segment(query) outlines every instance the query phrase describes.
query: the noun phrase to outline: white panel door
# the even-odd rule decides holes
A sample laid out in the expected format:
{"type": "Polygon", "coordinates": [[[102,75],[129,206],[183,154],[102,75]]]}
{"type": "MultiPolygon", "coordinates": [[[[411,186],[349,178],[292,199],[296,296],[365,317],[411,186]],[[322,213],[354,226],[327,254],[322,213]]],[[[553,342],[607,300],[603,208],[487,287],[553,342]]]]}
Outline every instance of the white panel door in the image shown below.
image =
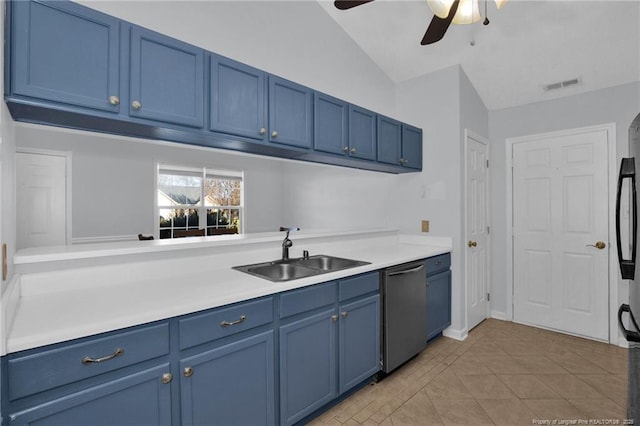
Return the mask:
{"type": "Polygon", "coordinates": [[[62,156],[25,153],[16,153],[16,170],[17,226],[16,245],[18,249],[30,247],[36,247],[66,244],[67,229],[66,208],[66,157],[62,156]]]}
{"type": "Polygon", "coordinates": [[[603,130],[522,142],[513,144],[513,236],[514,320],[596,339],[607,340],[609,327],[608,316],[608,240],[607,133],[603,130]]]}
{"type": "Polygon", "coordinates": [[[466,140],[466,236],[467,243],[466,250],[466,278],[468,329],[472,329],[487,317],[489,305],[488,300],[488,209],[488,146],[468,136],[466,140]]]}

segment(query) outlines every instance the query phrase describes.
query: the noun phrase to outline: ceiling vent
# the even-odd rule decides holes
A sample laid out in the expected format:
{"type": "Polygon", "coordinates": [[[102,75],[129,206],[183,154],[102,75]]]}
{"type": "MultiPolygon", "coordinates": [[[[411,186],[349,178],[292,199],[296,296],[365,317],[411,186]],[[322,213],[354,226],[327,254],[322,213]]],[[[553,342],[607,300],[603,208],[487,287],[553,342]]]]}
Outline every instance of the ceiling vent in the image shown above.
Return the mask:
{"type": "Polygon", "coordinates": [[[561,89],[578,85],[582,84],[580,76],[572,79],[554,83],[549,84],[544,86],[544,90],[545,92],[550,91],[561,89]]]}

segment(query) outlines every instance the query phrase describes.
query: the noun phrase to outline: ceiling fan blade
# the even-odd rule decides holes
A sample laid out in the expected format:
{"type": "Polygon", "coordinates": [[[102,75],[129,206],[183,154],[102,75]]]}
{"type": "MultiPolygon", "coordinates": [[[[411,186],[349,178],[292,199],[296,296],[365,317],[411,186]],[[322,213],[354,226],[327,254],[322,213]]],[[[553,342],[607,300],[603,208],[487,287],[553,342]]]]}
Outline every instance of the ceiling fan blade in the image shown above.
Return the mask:
{"type": "Polygon", "coordinates": [[[459,4],[460,0],[454,0],[452,5],[446,18],[441,18],[435,15],[434,16],[420,44],[422,45],[426,45],[434,43],[442,39],[443,38],[457,11],[459,4]]]}
{"type": "Polygon", "coordinates": [[[334,3],[335,7],[340,10],[345,10],[368,3],[374,1],[374,0],[336,0],[334,3]]]}

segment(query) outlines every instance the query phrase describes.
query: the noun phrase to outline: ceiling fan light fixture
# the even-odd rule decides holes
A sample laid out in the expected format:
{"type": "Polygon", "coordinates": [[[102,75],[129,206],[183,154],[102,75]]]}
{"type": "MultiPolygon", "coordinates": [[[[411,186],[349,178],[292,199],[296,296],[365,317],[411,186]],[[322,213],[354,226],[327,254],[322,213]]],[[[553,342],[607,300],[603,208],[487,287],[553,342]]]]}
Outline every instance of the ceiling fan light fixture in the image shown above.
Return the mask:
{"type": "MultiPolygon", "coordinates": [[[[469,24],[477,22],[482,18],[479,11],[479,0],[460,0],[460,2],[456,13],[452,21],[455,24],[469,24]]],[[[428,5],[435,15],[442,19],[446,18],[453,3],[453,0],[427,0],[428,5]]],[[[505,0],[496,0],[500,2],[505,0]]]]}
{"type": "Polygon", "coordinates": [[[498,10],[509,0],[495,0],[496,6],[498,10]]]}

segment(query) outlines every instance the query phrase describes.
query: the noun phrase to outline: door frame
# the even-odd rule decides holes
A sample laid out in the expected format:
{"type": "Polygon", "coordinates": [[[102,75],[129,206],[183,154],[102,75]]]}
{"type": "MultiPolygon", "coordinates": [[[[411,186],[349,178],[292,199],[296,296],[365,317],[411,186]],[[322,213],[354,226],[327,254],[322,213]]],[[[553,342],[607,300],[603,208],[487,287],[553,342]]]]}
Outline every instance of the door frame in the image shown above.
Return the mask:
{"type": "MultiPolygon", "coordinates": [[[[65,158],[65,211],[66,221],[65,225],[66,229],[65,238],[65,245],[72,245],[72,166],[72,151],[58,151],[32,148],[16,147],[16,153],[55,156],[65,158]]],[[[17,178],[15,184],[17,190],[18,183],[17,178]]]]}
{"type": "MultiPolygon", "coordinates": [[[[486,146],[487,160],[490,158],[490,145],[489,140],[465,128],[464,133],[464,140],[463,189],[463,211],[465,212],[463,216],[463,233],[462,247],[464,271],[465,307],[464,306],[465,322],[465,328],[469,332],[469,322],[468,307],[469,299],[467,253],[466,245],[467,239],[467,218],[466,213],[468,210],[467,202],[468,192],[467,177],[468,179],[467,169],[468,165],[467,148],[468,140],[472,139],[486,146]]],[[[486,253],[487,251],[486,265],[487,291],[491,294],[491,232],[487,232],[487,242],[486,253]]],[[[488,226],[491,227],[491,184],[491,172],[490,167],[487,167],[486,206],[486,214],[488,226]]],[[[491,317],[491,304],[488,300],[487,310],[485,319],[491,317]]]]}
{"type": "Polygon", "coordinates": [[[606,131],[607,135],[608,171],[608,222],[609,241],[607,241],[608,249],[608,277],[609,299],[608,303],[609,343],[619,345],[620,339],[616,320],[612,317],[617,311],[619,303],[618,298],[618,267],[615,256],[612,250],[612,240],[615,240],[615,202],[617,178],[616,137],[616,123],[607,123],[598,125],[582,127],[509,138],[506,139],[506,192],[505,196],[506,202],[506,274],[507,280],[506,293],[507,308],[506,319],[514,321],[513,296],[514,289],[513,266],[513,156],[513,146],[518,143],[528,142],[555,137],[563,137],[598,131],[606,131]]]}

